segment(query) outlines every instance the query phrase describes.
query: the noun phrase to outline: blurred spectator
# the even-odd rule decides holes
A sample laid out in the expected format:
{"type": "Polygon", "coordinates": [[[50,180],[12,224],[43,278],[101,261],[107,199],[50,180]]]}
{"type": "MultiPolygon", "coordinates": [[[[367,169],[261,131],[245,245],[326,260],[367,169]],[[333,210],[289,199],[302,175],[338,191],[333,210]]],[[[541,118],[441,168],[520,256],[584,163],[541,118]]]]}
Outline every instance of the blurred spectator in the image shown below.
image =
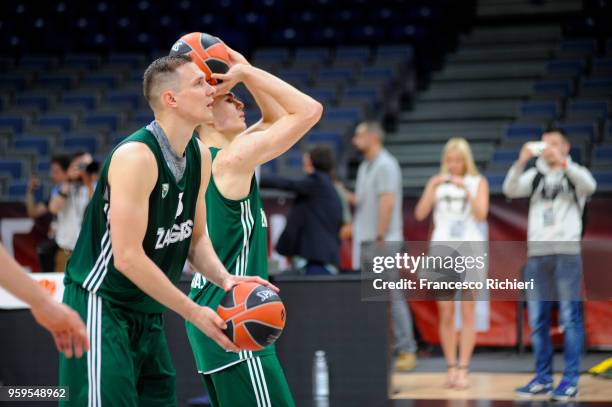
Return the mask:
{"type": "MultiPolygon", "coordinates": [[[[47,272],[55,270],[54,266],[57,249],[53,228],[49,228],[48,233],[48,238],[40,242],[37,246],[37,251],[42,272],[47,272]]],[[[38,219],[46,215],[51,215],[48,209],[48,202],[36,202],[34,196],[34,191],[40,187],[40,180],[35,174],[29,179],[26,195],[26,208],[28,216],[33,219],[38,219]]],[[[51,191],[50,196],[56,194],[60,185],[67,180],[67,171],[70,164],[70,157],[63,155],[55,155],[51,160],[49,174],[53,186],[51,191]]],[[[45,228],[49,224],[45,222],[45,228]]]]}
{"type": "Polygon", "coordinates": [[[278,241],[276,249],[280,254],[290,257],[295,268],[308,275],[317,274],[337,274],[339,262],[339,233],[342,222],[342,204],[331,178],[331,172],[336,167],[333,152],[329,146],[316,146],[303,155],[303,170],[307,175],[299,180],[293,180],[271,176],[263,176],[260,183],[261,187],[273,188],[295,192],[297,195],[293,206],[289,213],[286,226],[278,241]]]}
{"type": "Polygon", "coordinates": [[[582,280],[582,263],[580,248],[583,226],[583,211],[587,198],[595,192],[596,182],[588,169],[573,162],[569,155],[570,143],[565,133],[558,129],[550,129],[542,135],[543,145],[528,143],[522,147],[518,161],[510,168],[503,185],[504,194],[510,198],[530,197],[528,221],[528,259],[523,276],[527,280],[534,279],[535,288],[527,292],[529,319],[535,364],[536,376],[526,385],[515,390],[523,395],[548,394],[552,391],[553,399],[564,401],[577,395],[581,355],[584,339],[583,317],[581,300],[582,280]],[[558,299],[560,308],[560,323],[563,327],[565,367],[562,379],[553,392],[553,350],[550,335],[552,299],[558,299]],[[534,166],[527,166],[528,162],[538,155],[534,166]]]}
{"type": "MultiPolygon", "coordinates": [[[[489,190],[487,180],[478,173],[468,141],[462,138],[450,138],[443,149],[439,173],[429,180],[415,209],[415,218],[420,221],[425,220],[433,210],[433,229],[431,242],[465,242],[457,247],[453,247],[454,255],[470,256],[483,255],[472,253],[473,250],[483,251],[487,248],[474,242],[487,241],[486,224],[483,223],[487,216],[489,204],[489,190]]],[[[470,298],[465,298],[460,302],[461,310],[461,328],[457,336],[455,321],[455,299],[437,301],[439,313],[439,335],[448,368],[446,388],[464,389],[469,386],[468,369],[476,339],[475,316],[475,302],[470,298]]],[[[486,272],[479,271],[474,273],[463,273],[465,280],[473,279],[485,282],[486,272]]],[[[446,245],[432,245],[431,251],[438,250],[446,245]]]]}
{"type": "Polygon", "coordinates": [[[58,248],[55,258],[55,272],[64,272],[67,261],[76,243],[85,211],[94,190],[98,167],[89,153],[74,153],[68,169],[67,178],[52,195],[49,205],[49,211],[56,216],[55,229],[55,238],[58,248]]]}
{"type": "MultiPolygon", "coordinates": [[[[401,170],[398,161],[383,147],[384,131],[379,122],[363,122],[357,126],[353,140],[354,146],[365,156],[358,169],[355,194],[350,198],[355,207],[352,232],[353,236],[353,269],[360,269],[361,243],[368,242],[403,241],[403,220],[402,215],[403,193],[401,170]]],[[[391,290],[391,309],[397,357],[395,367],[399,370],[409,370],[415,368],[417,346],[415,341],[411,314],[404,296],[400,290],[391,290]]]]}

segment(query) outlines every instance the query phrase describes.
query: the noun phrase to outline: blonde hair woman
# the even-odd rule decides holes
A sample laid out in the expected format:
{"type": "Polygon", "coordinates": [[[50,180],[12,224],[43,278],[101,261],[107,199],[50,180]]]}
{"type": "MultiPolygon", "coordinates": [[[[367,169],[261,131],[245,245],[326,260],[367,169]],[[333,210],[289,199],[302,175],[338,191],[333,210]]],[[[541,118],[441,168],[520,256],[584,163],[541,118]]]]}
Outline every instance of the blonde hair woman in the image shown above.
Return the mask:
{"type": "MultiPolygon", "coordinates": [[[[489,190],[487,180],[478,173],[468,141],[462,138],[450,138],[443,149],[439,174],[433,176],[428,182],[414,212],[416,220],[423,221],[433,211],[433,229],[431,242],[450,242],[454,241],[471,242],[483,242],[487,240],[486,229],[483,223],[487,216],[489,204],[489,190]]],[[[455,301],[437,301],[439,313],[439,335],[448,368],[447,386],[457,389],[468,388],[468,367],[476,340],[475,317],[475,301],[461,301],[461,329],[457,333],[455,327],[455,301]]],[[[484,278],[483,272],[478,278],[484,278]]],[[[476,245],[482,249],[482,245],[476,245]]]]}

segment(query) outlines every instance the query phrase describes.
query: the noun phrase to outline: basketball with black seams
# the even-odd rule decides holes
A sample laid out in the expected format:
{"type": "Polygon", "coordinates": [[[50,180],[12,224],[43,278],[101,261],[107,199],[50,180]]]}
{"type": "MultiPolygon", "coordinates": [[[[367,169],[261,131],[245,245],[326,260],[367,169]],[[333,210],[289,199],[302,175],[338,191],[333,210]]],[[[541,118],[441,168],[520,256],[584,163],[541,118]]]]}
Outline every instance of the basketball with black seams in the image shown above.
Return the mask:
{"type": "Polygon", "coordinates": [[[211,77],[213,73],[226,73],[229,69],[229,55],[226,47],[222,40],[210,34],[198,32],[193,32],[184,35],[174,43],[169,54],[170,56],[179,55],[188,55],[198,66],[204,73],[208,82],[213,85],[221,82],[211,77]]]}
{"type": "Polygon", "coordinates": [[[219,316],[226,322],[227,326],[225,333],[233,343],[243,350],[258,351],[274,343],[281,335],[285,325],[286,317],[286,312],[283,302],[276,292],[262,285],[255,283],[243,283],[235,286],[227,292],[217,309],[219,316]]]}

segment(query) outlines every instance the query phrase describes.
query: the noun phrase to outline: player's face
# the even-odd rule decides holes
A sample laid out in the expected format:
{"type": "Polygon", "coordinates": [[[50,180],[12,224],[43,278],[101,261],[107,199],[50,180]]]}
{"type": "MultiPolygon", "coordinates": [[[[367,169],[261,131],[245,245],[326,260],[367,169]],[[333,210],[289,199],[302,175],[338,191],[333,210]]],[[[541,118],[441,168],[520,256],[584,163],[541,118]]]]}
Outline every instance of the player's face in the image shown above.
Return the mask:
{"type": "Polygon", "coordinates": [[[448,169],[451,175],[456,176],[463,176],[466,170],[465,161],[461,153],[457,151],[451,150],[446,153],[444,158],[446,166],[448,169]]]}
{"type": "Polygon", "coordinates": [[[232,94],[226,94],[215,97],[212,109],[214,120],[214,128],[221,133],[225,134],[236,135],[242,132],[246,129],[246,124],[244,110],[244,104],[232,94]]]}
{"type": "Polygon", "coordinates": [[[179,89],[173,95],[176,100],[178,111],[185,117],[197,123],[210,122],[212,119],[212,110],[213,98],[215,90],[211,85],[206,82],[205,76],[195,63],[188,63],[178,68],[177,72],[179,75],[179,89]]]}

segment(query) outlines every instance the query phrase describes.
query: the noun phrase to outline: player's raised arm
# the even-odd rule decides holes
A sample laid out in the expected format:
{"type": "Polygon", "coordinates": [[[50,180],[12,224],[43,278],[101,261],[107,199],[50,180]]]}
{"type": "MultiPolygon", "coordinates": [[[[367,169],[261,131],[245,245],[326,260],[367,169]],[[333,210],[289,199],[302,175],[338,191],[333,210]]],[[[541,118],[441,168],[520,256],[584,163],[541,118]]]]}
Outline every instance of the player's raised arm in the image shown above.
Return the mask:
{"type": "Polygon", "coordinates": [[[199,306],[193,302],[177,288],[145,253],[143,246],[148,220],[148,200],[157,180],[157,164],[152,152],[142,143],[128,143],[115,150],[109,169],[110,209],[111,240],[115,267],[144,292],[162,304],[176,312],[194,324],[226,350],[236,351],[240,350],[220,331],[226,327],[224,321],[209,308],[199,306]],[[125,174],[139,174],[139,176],[125,176],[125,174]]]}
{"type": "Polygon", "coordinates": [[[80,358],[84,352],[89,350],[89,343],[85,326],[77,313],[65,305],[58,303],[39,285],[22,271],[18,263],[8,255],[4,248],[0,244],[0,262],[3,266],[0,270],[0,285],[21,300],[30,305],[32,313],[37,322],[52,334],[58,351],[63,352],[67,358],[74,356],[80,358]]]}
{"type": "Polygon", "coordinates": [[[286,112],[266,129],[261,131],[244,133],[238,136],[224,154],[224,158],[233,169],[250,172],[257,166],[273,159],[285,152],[293,145],[310,129],[318,122],[322,114],[323,108],[319,102],[278,78],[262,70],[250,65],[240,64],[234,64],[226,74],[212,74],[215,78],[224,81],[216,86],[218,95],[229,92],[237,83],[242,82],[252,91],[256,87],[261,92],[270,96],[286,112]]]}
{"type": "Polygon", "coordinates": [[[196,270],[213,283],[227,291],[237,284],[243,282],[254,282],[268,287],[278,292],[278,288],[267,281],[257,276],[235,276],[229,273],[218,257],[206,232],[206,204],[204,198],[211,174],[211,155],[209,150],[198,140],[200,148],[202,160],[200,193],[198,198],[191,245],[189,253],[189,260],[196,270]]]}

